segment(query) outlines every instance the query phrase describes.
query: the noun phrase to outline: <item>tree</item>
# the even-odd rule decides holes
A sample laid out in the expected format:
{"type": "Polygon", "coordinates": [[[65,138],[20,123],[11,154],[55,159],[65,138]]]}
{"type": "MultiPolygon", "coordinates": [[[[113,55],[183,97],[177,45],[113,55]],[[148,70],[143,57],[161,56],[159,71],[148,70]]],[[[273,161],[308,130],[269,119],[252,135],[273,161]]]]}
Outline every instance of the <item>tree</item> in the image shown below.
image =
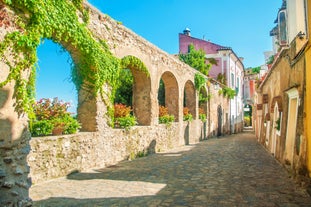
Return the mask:
{"type": "Polygon", "coordinates": [[[179,54],[179,59],[187,64],[192,67],[199,71],[205,75],[208,75],[208,73],[211,67],[211,64],[206,63],[205,53],[202,49],[196,50],[195,49],[193,44],[190,44],[189,47],[189,52],[186,54],[179,54]]]}
{"type": "Polygon", "coordinates": [[[116,92],[115,99],[115,103],[120,103],[124,104],[128,106],[132,106],[133,89],[133,76],[130,69],[122,69],[120,73],[120,80],[119,78],[120,85],[116,92]]]}
{"type": "Polygon", "coordinates": [[[260,71],[261,67],[259,66],[257,67],[252,68],[252,73],[257,73],[255,74],[260,73],[260,71]]]}

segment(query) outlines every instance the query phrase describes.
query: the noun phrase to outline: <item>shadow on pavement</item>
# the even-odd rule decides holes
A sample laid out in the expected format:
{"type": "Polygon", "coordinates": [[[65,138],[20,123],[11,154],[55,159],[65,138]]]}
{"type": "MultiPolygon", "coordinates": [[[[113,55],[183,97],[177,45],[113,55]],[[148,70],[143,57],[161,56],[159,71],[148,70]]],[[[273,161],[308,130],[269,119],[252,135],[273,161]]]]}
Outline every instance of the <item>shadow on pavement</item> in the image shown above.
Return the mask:
{"type": "MultiPolygon", "coordinates": [[[[91,172],[73,173],[67,176],[67,181],[77,181],[82,182],[87,181],[96,183],[103,181],[102,192],[107,191],[105,181],[122,183],[114,192],[112,196],[110,194],[104,197],[88,198],[79,199],[62,197],[54,197],[34,202],[34,206],[208,206],[307,206],[311,206],[311,199],[295,187],[293,181],[288,178],[288,174],[275,161],[256,141],[253,136],[246,133],[217,139],[211,139],[195,145],[186,146],[180,149],[166,153],[153,154],[149,156],[130,161],[119,162],[119,164],[91,172]],[[144,190],[148,190],[148,185],[160,185],[164,186],[149,193],[143,194],[144,190]],[[131,192],[132,185],[137,186],[132,189],[139,192],[133,196],[123,196],[123,191],[131,192]]],[[[83,190],[83,186],[79,186],[83,190]]]]}

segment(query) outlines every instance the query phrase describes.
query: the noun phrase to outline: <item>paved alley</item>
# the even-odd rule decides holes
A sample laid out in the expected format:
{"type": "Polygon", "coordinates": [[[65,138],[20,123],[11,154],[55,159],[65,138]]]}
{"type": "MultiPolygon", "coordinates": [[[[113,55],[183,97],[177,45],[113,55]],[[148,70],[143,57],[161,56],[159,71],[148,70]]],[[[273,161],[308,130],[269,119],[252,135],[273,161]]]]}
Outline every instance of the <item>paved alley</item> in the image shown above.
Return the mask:
{"type": "Polygon", "coordinates": [[[242,207],[254,206],[269,207],[279,207],[311,206],[311,199],[305,191],[297,186],[287,173],[262,146],[257,143],[253,134],[244,133],[205,141],[195,145],[185,146],[169,152],[156,154],[130,161],[125,161],[108,168],[91,170],[87,172],[76,173],[38,185],[34,185],[30,190],[30,197],[34,200],[34,205],[43,207],[52,206],[86,206],[90,207],[97,206],[186,206],[231,207],[235,206],[242,207]]]}

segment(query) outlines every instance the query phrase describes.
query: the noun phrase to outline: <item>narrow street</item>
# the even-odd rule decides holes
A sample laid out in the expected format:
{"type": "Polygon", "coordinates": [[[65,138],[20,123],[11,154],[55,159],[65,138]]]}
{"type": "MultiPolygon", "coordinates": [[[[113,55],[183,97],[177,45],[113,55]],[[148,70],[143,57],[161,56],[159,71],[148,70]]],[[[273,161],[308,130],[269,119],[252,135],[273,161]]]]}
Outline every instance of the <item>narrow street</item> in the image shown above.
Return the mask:
{"type": "Polygon", "coordinates": [[[279,206],[306,206],[311,206],[311,198],[305,191],[297,186],[285,170],[262,146],[258,144],[253,133],[243,133],[205,141],[195,145],[185,146],[169,152],[156,154],[130,161],[125,161],[109,168],[93,170],[88,172],[77,173],[41,184],[32,186],[30,190],[30,196],[34,202],[34,206],[144,206],[212,206],[216,207],[223,206],[237,206],[241,207],[256,206],[268,207],[279,206]]]}

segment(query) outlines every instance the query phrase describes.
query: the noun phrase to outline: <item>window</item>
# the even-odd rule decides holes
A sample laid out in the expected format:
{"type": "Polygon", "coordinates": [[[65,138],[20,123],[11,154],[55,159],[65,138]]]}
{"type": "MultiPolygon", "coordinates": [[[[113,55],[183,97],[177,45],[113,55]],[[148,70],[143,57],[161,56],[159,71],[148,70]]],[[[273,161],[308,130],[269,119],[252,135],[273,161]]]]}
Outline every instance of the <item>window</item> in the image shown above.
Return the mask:
{"type": "Polygon", "coordinates": [[[235,85],[234,82],[234,75],[235,74],[231,73],[231,86],[233,89],[235,85]]]}
{"type": "Polygon", "coordinates": [[[281,10],[278,15],[279,32],[279,42],[280,40],[279,44],[282,45],[287,45],[287,23],[286,14],[286,10],[284,9],[285,10],[281,10]]]}

